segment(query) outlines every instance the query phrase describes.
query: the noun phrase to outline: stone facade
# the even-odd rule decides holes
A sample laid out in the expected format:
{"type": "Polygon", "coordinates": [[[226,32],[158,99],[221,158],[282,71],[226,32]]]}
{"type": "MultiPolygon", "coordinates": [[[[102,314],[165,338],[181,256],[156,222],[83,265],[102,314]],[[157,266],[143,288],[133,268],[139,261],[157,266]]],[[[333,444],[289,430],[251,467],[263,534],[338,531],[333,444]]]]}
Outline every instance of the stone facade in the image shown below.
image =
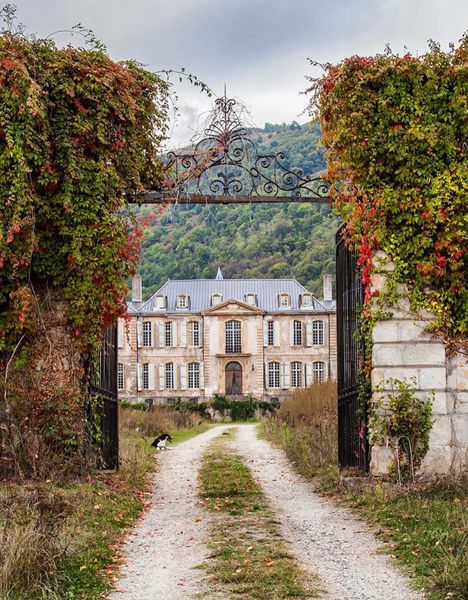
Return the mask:
{"type": "Polygon", "coordinates": [[[325,282],[326,300],[318,301],[302,286],[293,280],[224,280],[219,273],[217,280],[171,281],[144,303],[138,295],[139,280],[134,281],[134,297],[129,306],[129,319],[119,322],[119,398],[130,401],[165,402],[178,398],[203,401],[217,394],[236,396],[252,396],[258,399],[277,400],[315,381],[336,376],[336,330],[335,305],[331,298],[331,282],[328,276],[325,282]],[[280,306],[283,295],[288,297],[289,306],[280,306]],[[202,282],[211,289],[208,296],[202,282]],[[245,290],[256,290],[251,294],[245,290]]]}
{"type": "MultiPolygon", "coordinates": [[[[391,378],[408,381],[414,380],[417,394],[425,398],[434,393],[433,414],[433,424],[430,439],[430,448],[420,468],[421,474],[445,474],[452,471],[459,472],[468,466],[468,370],[467,357],[461,354],[448,355],[444,343],[427,332],[427,328],[431,321],[431,315],[422,313],[416,315],[410,311],[407,302],[403,297],[397,308],[390,308],[391,318],[377,323],[373,331],[372,366],[371,382],[374,395],[382,395],[376,392],[376,386],[382,386],[390,392],[391,387],[388,381],[391,378]]],[[[371,473],[376,474],[385,474],[394,459],[394,452],[391,447],[373,446],[371,452],[371,473]]],[[[378,274],[372,281],[374,289],[380,290],[384,284],[384,276],[378,274]]],[[[392,264],[388,263],[385,268],[392,269],[392,264]]],[[[382,261],[386,258],[381,254],[378,258],[382,261]]]]}

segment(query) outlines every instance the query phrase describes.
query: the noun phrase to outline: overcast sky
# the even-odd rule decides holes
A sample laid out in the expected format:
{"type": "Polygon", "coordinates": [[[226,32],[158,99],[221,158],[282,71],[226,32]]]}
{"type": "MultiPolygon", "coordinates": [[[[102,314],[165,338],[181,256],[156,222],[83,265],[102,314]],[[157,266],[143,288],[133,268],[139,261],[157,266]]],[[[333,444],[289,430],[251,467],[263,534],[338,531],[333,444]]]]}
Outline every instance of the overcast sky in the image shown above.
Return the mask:
{"type": "MultiPolygon", "coordinates": [[[[249,107],[254,121],[261,126],[264,122],[305,121],[307,116],[301,115],[308,101],[299,92],[306,87],[305,74],[314,74],[306,58],[324,62],[334,62],[353,54],[370,55],[382,51],[388,42],[394,51],[404,52],[405,45],[412,53],[423,53],[427,48],[427,39],[434,39],[446,47],[449,42],[457,42],[468,25],[468,0],[17,0],[18,16],[29,32],[46,35],[80,22],[94,31],[105,43],[111,56],[116,59],[134,58],[154,70],[184,67],[204,81],[218,94],[222,94],[225,83],[229,95],[240,98],[249,107]]],[[[197,115],[209,109],[211,101],[188,85],[178,86],[181,116],[173,137],[178,141],[189,137],[189,132],[196,127],[197,115]]],[[[63,34],[56,37],[58,43],[68,42],[63,34]]]]}

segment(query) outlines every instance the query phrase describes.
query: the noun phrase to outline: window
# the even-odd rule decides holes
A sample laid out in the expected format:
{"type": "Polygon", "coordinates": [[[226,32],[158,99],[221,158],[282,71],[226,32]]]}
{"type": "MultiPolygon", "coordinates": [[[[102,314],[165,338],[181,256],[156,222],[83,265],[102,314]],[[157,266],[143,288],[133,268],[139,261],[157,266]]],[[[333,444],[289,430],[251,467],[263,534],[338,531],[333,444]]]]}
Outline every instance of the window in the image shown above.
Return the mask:
{"type": "Polygon", "coordinates": [[[143,322],[143,346],[146,347],[151,347],[152,345],[152,324],[150,321],[147,321],[143,322]]]}
{"type": "Polygon", "coordinates": [[[196,321],[188,322],[188,345],[191,346],[198,347],[200,344],[200,323],[196,321]]]}
{"type": "Polygon", "coordinates": [[[188,308],[188,296],[187,296],[184,294],[177,296],[177,308],[188,308]]]}
{"type": "Polygon", "coordinates": [[[199,363],[188,363],[188,389],[198,389],[200,386],[200,367],[199,363]]]}
{"type": "Polygon", "coordinates": [[[290,303],[290,298],[289,294],[285,293],[283,293],[279,295],[278,299],[279,307],[282,308],[286,307],[290,307],[291,301],[290,303]]]}
{"type": "Polygon", "coordinates": [[[294,320],[293,325],[293,345],[296,346],[301,346],[302,344],[302,322],[297,320],[294,320]]]}
{"type": "Polygon", "coordinates": [[[219,293],[214,293],[212,296],[212,306],[222,303],[223,299],[222,295],[219,293]]]}
{"type": "Polygon", "coordinates": [[[172,363],[166,363],[165,368],[165,388],[168,389],[173,389],[175,388],[174,381],[175,380],[174,375],[174,364],[172,363]]]}
{"type": "Polygon", "coordinates": [[[276,362],[270,362],[268,365],[268,388],[280,388],[280,363],[276,362]]]}
{"type": "Polygon", "coordinates": [[[267,338],[268,346],[274,346],[274,321],[268,321],[267,338]]]}
{"type": "Polygon", "coordinates": [[[142,366],[142,388],[145,389],[149,389],[149,364],[145,362],[142,366]]]}
{"type": "Polygon", "coordinates": [[[227,322],[225,327],[226,335],[226,353],[241,353],[241,322],[232,320],[227,322]]]}
{"type": "Polygon", "coordinates": [[[312,341],[313,345],[323,345],[324,341],[323,328],[323,321],[313,321],[312,330],[312,341]]]}
{"type": "Polygon", "coordinates": [[[124,388],[124,366],[122,363],[118,363],[117,368],[117,386],[119,390],[123,390],[124,388]]]}
{"type": "Polygon", "coordinates": [[[303,370],[302,367],[302,363],[298,362],[292,362],[291,365],[291,387],[295,387],[297,388],[302,387],[302,374],[303,370]]]}
{"type": "Polygon", "coordinates": [[[310,294],[303,294],[301,300],[301,306],[304,307],[311,307],[312,305],[312,295],[310,294]]]}
{"type": "Polygon", "coordinates": [[[321,383],[324,381],[325,377],[325,363],[320,361],[318,361],[313,363],[313,382],[316,383],[321,383]]]}
{"type": "Polygon", "coordinates": [[[165,309],[166,307],[166,297],[163,295],[157,295],[155,301],[155,308],[158,309],[165,309]]]}
{"type": "Polygon", "coordinates": [[[171,322],[166,322],[165,325],[165,347],[169,347],[173,346],[173,323],[171,322]]]}
{"type": "Polygon", "coordinates": [[[252,293],[248,293],[247,295],[246,293],[245,299],[246,303],[250,305],[255,306],[257,305],[257,301],[256,294],[252,293]]]}

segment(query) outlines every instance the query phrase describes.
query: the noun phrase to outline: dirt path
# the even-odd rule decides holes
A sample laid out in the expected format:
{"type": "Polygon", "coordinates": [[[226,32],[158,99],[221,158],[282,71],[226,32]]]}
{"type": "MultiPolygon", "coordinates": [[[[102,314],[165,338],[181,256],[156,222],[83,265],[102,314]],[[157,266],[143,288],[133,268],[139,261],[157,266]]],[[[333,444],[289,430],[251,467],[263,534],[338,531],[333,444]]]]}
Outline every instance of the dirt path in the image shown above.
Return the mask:
{"type": "MultiPolygon", "coordinates": [[[[329,501],[314,493],[311,485],[295,473],[282,450],[275,449],[265,441],[257,438],[254,425],[237,425],[238,432],[234,444],[261,485],[282,526],[282,532],[305,569],[320,575],[327,600],[416,600],[422,596],[410,590],[406,581],[394,568],[386,557],[378,553],[379,543],[364,524],[357,521],[348,510],[336,507],[329,501]]],[[[110,595],[111,600],[152,600],[158,598],[173,600],[185,600],[208,597],[203,570],[196,569],[209,554],[205,544],[207,533],[205,523],[209,517],[197,503],[197,478],[202,456],[211,440],[231,426],[216,427],[160,455],[152,506],[132,533],[124,547],[124,564],[121,577],[114,592],[110,595]]]]}
{"type": "Polygon", "coordinates": [[[387,557],[378,553],[381,545],[364,524],[356,520],[348,510],[336,507],[329,501],[314,493],[310,484],[294,472],[283,451],[272,447],[268,442],[257,438],[254,425],[240,425],[238,429],[237,446],[254,476],[261,485],[271,505],[281,522],[284,537],[293,544],[293,550],[311,572],[318,573],[328,594],[325,598],[337,600],[416,600],[423,596],[410,590],[407,582],[394,568],[387,557]]]}
{"type": "Polygon", "coordinates": [[[197,477],[201,457],[209,442],[227,427],[222,426],[214,428],[175,447],[170,451],[158,453],[159,466],[155,481],[153,505],[133,531],[124,548],[124,558],[126,562],[122,569],[122,576],[110,598],[114,600],[152,600],[158,598],[169,600],[186,600],[203,591],[203,571],[194,568],[206,558],[208,551],[203,542],[205,538],[205,521],[207,517],[197,503],[197,477]]]}

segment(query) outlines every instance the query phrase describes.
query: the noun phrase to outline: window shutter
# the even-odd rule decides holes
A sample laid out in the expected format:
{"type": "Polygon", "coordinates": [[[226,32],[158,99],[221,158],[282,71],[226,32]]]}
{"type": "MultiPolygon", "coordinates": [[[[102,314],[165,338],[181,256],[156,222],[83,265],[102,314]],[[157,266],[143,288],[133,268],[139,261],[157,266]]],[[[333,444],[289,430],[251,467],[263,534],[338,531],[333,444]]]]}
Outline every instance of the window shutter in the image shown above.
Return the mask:
{"type": "Polygon", "coordinates": [[[150,363],[148,365],[148,390],[154,390],[155,388],[155,368],[154,364],[150,363]]]}
{"type": "Polygon", "coordinates": [[[280,321],[275,320],[273,323],[273,328],[274,346],[279,348],[280,344],[280,321]]]}
{"type": "Polygon", "coordinates": [[[172,322],[172,347],[177,347],[178,345],[178,337],[177,339],[178,331],[177,322],[173,321],[175,322],[172,322]]]}
{"type": "Polygon", "coordinates": [[[312,321],[308,320],[307,322],[306,320],[306,345],[308,346],[312,346],[313,344],[313,325],[312,321]]]}
{"type": "Polygon", "coordinates": [[[174,363],[173,364],[173,375],[174,387],[173,389],[175,390],[179,388],[178,381],[178,370],[179,372],[178,365],[174,363]]]}
{"type": "Polygon", "coordinates": [[[290,387],[290,368],[289,363],[284,363],[282,364],[281,375],[281,386],[284,390],[290,387]]]}
{"type": "Polygon", "coordinates": [[[141,363],[137,363],[137,368],[136,372],[137,378],[137,390],[140,391],[142,390],[142,367],[141,363]]]}
{"type": "Polygon", "coordinates": [[[159,347],[161,348],[165,347],[165,326],[164,322],[159,322],[159,347]]]}
{"type": "Polygon", "coordinates": [[[185,348],[187,345],[187,325],[185,321],[184,321],[180,323],[180,347],[185,348]]]}
{"type": "Polygon", "coordinates": [[[165,365],[162,363],[160,363],[158,369],[159,389],[162,392],[165,388],[165,365]]]}
{"type": "Polygon", "coordinates": [[[118,319],[117,324],[117,342],[118,348],[123,348],[124,344],[124,326],[125,328],[124,322],[122,319],[118,319]]]}
{"type": "Polygon", "coordinates": [[[306,386],[309,387],[313,382],[313,366],[311,362],[305,364],[305,378],[306,386]]]}
{"type": "Polygon", "coordinates": [[[205,385],[204,378],[204,363],[202,362],[200,362],[199,371],[199,381],[200,389],[204,389],[205,385]]]}
{"type": "Polygon", "coordinates": [[[185,364],[181,364],[179,369],[180,373],[180,389],[182,390],[186,390],[187,388],[187,365],[185,364]]]}
{"type": "Polygon", "coordinates": [[[268,346],[268,321],[263,320],[263,346],[266,347],[268,346]]]}
{"type": "Polygon", "coordinates": [[[137,330],[137,347],[140,348],[142,347],[143,337],[143,326],[142,321],[138,320],[137,320],[136,324],[137,330]]]}
{"type": "Polygon", "coordinates": [[[205,322],[201,321],[199,323],[199,347],[202,347],[203,345],[203,335],[204,331],[203,327],[204,323],[205,322]]]}
{"type": "Polygon", "coordinates": [[[294,344],[294,321],[291,321],[290,324],[290,345],[293,346],[294,344]]]}

